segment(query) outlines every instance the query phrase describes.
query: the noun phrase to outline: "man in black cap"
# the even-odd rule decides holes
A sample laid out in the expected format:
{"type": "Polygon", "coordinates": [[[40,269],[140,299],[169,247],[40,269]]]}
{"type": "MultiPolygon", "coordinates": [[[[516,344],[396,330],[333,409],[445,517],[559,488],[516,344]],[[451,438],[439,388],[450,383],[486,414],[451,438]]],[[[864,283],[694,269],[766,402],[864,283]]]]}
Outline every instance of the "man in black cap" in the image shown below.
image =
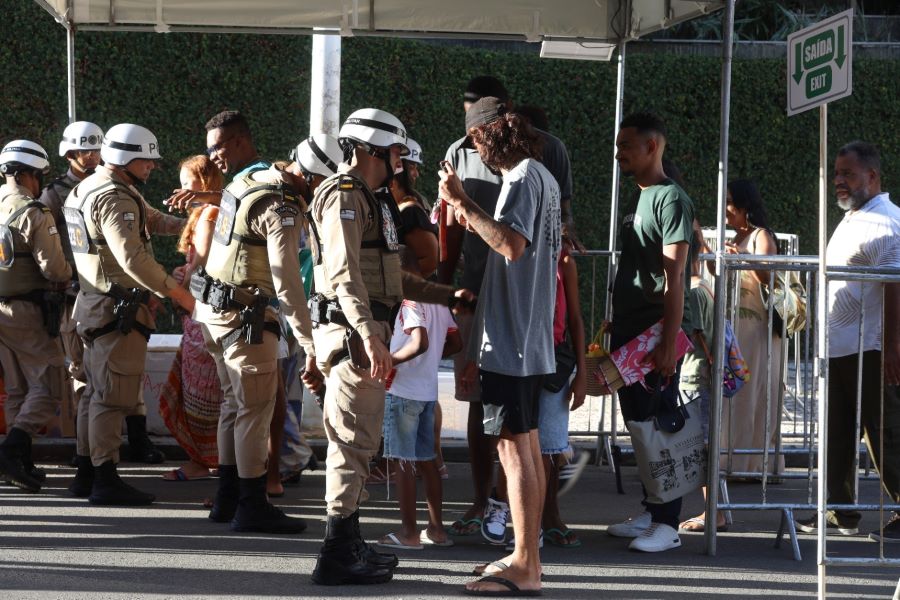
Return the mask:
{"type": "MultiPolygon", "coordinates": [[[[451,525],[450,532],[456,535],[469,535],[481,530],[483,536],[491,543],[504,544],[506,540],[506,523],[509,517],[509,507],[503,491],[499,494],[491,494],[493,475],[493,463],[491,457],[497,442],[482,432],[483,411],[481,391],[477,384],[469,393],[463,392],[460,380],[465,363],[464,353],[458,353],[454,358],[456,381],[456,399],[469,402],[469,411],[467,428],[471,469],[475,494],[472,504],[460,519],[451,525]]],[[[452,165],[467,195],[487,214],[493,214],[501,191],[502,179],[500,172],[486,166],[466,135],[455,142],[448,148],[445,158],[452,165]]],[[[452,281],[461,253],[465,258],[460,285],[478,295],[481,288],[490,249],[480,237],[458,225],[447,227],[447,251],[439,266],[439,281],[448,283],[452,281]]],[[[541,161],[555,178],[560,190],[563,227],[565,230],[571,214],[569,207],[572,194],[572,177],[569,159],[565,146],[559,139],[541,130],[535,130],[543,142],[541,161]]],[[[507,90],[497,78],[490,76],[478,76],[469,81],[463,97],[465,111],[483,97],[494,97],[500,100],[508,111],[513,109],[507,90]]],[[[472,325],[472,315],[459,315],[458,320],[459,331],[465,345],[469,337],[472,325]]],[[[568,235],[572,236],[572,227],[568,225],[568,235]]]]}
{"type": "Polygon", "coordinates": [[[530,595],[540,590],[539,530],[546,486],[538,436],[538,402],[544,376],[556,370],[553,337],[554,307],[557,263],[561,247],[560,190],[553,176],[538,159],[544,140],[522,116],[507,110],[506,105],[497,97],[484,97],[473,104],[466,113],[467,133],[485,165],[502,175],[502,188],[493,212],[484,211],[467,193],[450,165],[445,165],[441,172],[440,195],[451,206],[459,223],[488,246],[484,278],[466,352],[461,388],[466,392],[479,380],[482,392],[483,434],[495,440],[501,463],[508,476],[509,505],[515,534],[515,548],[509,556],[475,570],[487,576],[466,586],[466,594],[490,596],[522,593],[530,595]]]}

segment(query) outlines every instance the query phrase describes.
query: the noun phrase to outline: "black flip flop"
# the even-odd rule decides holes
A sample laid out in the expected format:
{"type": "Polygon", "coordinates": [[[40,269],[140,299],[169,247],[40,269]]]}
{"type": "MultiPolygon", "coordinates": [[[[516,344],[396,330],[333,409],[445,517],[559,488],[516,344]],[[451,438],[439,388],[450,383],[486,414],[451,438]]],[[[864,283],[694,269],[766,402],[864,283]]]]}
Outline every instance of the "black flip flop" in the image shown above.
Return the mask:
{"type": "Polygon", "coordinates": [[[537,597],[542,595],[542,590],[521,590],[516,584],[509,580],[498,576],[489,575],[481,578],[476,582],[496,583],[502,585],[508,589],[504,590],[471,590],[465,587],[463,592],[467,595],[482,597],[537,597]]]}

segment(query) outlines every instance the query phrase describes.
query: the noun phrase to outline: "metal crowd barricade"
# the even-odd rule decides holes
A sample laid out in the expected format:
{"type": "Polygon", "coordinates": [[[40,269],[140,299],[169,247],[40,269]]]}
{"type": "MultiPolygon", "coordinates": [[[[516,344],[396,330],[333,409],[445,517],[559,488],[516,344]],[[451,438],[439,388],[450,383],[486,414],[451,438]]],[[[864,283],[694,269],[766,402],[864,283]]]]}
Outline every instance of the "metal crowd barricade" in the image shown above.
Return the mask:
{"type": "MultiPolygon", "coordinates": [[[[828,405],[827,391],[804,385],[804,399],[809,391],[809,402],[804,402],[803,421],[802,447],[783,448],[777,435],[773,449],[768,443],[761,448],[720,448],[720,439],[710,439],[710,461],[719,458],[719,464],[724,458],[726,466],[719,473],[722,499],[708,515],[709,520],[715,519],[717,510],[726,511],[726,517],[730,522],[730,510],[779,510],[782,514],[775,545],[779,547],[786,532],[789,536],[795,560],[801,559],[794,519],[794,511],[803,510],[817,511],[820,516],[818,528],[818,547],[821,569],[828,565],[899,565],[900,559],[885,558],[882,540],[877,558],[842,557],[826,557],[825,544],[824,511],[832,510],[881,511],[879,530],[884,526],[884,510],[900,511],[900,504],[885,503],[882,488],[880,504],[861,503],[859,497],[860,469],[866,479],[878,479],[860,459],[861,447],[857,442],[853,467],[854,486],[856,502],[852,504],[827,504],[823,493],[813,492],[814,480],[827,478],[827,462],[821,459],[819,468],[814,468],[816,451],[827,457],[827,435],[818,435],[816,419],[819,409],[827,416],[828,405]],[[768,500],[767,483],[772,476],[787,479],[807,479],[806,502],[772,502],[768,500]],[[761,482],[761,501],[756,503],[731,503],[725,486],[722,482],[728,477],[759,477],[761,482]],[[733,455],[762,454],[764,463],[760,472],[738,472],[729,468],[733,455]],[[807,454],[806,469],[796,472],[777,470],[779,455],[792,454],[807,454]],[[777,468],[769,469],[771,463],[777,468]]],[[[810,357],[810,348],[816,348],[820,332],[816,331],[813,306],[816,301],[828,302],[828,289],[821,295],[815,288],[818,256],[782,256],[728,255],[725,261],[726,278],[738,280],[737,273],[749,270],[770,272],[769,285],[773,286],[777,270],[804,272],[808,306],[806,330],[793,338],[795,354],[810,357]]],[[[875,269],[864,267],[828,268],[826,280],[858,281],[881,285],[883,299],[885,282],[900,282],[900,270],[875,269]]],[[[862,354],[859,350],[856,404],[856,440],[860,440],[862,354]]],[[[804,380],[816,382],[816,378],[806,378],[810,367],[827,370],[828,359],[814,354],[814,361],[804,361],[804,380]]],[[[771,395],[771,386],[767,384],[766,415],[775,408],[771,395]]],[[[727,314],[734,315],[736,296],[732,294],[726,307],[727,314]]],[[[726,399],[711,404],[720,411],[712,417],[721,419],[721,410],[726,399]]],[[[860,315],[860,342],[864,338],[864,307],[860,315]]],[[[771,332],[773,307],[769,305],[768,328],[771,332]]],[[[769,418],[763,440],[770,440],[769,418]]],[[[882,451],[878,472],[882,472],[884,456],[882,451]]],[[[767,356],[771,357],[771,344],[767,348],[767,356]]],[[[825,485],[819,481],[819,488],[824,491],[825,485]]],[[[880,427],[883,428],[883,405],[880,427]]],[[[899,325],[886,323],[885,327],[899,325]]],[[[740,285],[730,281],[730,286],[740,285]]],[[[710,534],[715,538],[715,528],[710,534]]]]}
{"type": "MultiPolygon", "coordinates": [[[[809,334],[808,328],[804,335],[796,336],[793,344],[794,356],[790,361],[787,353],[783,353],[781,376],[791,399],[790,423],[786,427],[782,426],[780,410],[777,431],[776,466],[781,455],[803,453],[812,455],[810,439],[814,415],[812,404],[812,385],[809,334]],[[786,448],[781,441],[784,436],[791,445],[786,448]]],[[[629,433],[623,428],[617,404],[614,396],[588,396],[587,409],[590,416],[586,428],[570,430],[570,435],[594,438],[596,445],[596,463],[601,464],[604,458],[616,474],[621,452],[617,442],[620,437],[629,438],[629,433]],[[596,413],[596,424],[592,419],[596,413]]],[[[590,298],[583,306],[589,306],[586,322],[588,339],[597,331],[602,320],[611,316],[611,305],[609,289],[610,278],[609,273],[613,272],[613,260],[619,253],[606,250],[591,250],[573,254],[579,261],[579,274],[583,290],[589,284],[590,298]],[[597,298],[606,295],[606,307],[601,307],[597,298]]],[[[797,236],[793,234],[777,234],[781,255],[796,255],[799,246],[797,236]]],[[[730,449],[729,455],[750,453],[761,454],[762,448],[730,449]]],[[[705,230],[705,238],[710,246],[715,247],[714,231],[705,230]]],[[[804,271],[806,288],[811,287],[808,269],[804,271]]],[[[742,474],[729,472],[731,476],[753,476],[759,473],[742,474]]],[[[722,493],[727,496],[727,489],[723,483],[722,493]]]]}
{"type": "MultiPolygon", "coordinates": [[[[878,557],[850,557],[828,556],[826,548],[825,512],[830,510],[878,511],[879,517],[877,531],[883,531],[885,524],[885,511],[900,511],[900,504],[885,501],[884,485],[879,486],[879,503],[861,503],[859,495],[860,465],[860,450],[857,444],[853,465],[855,504],[828,504],[824,491],[828,488],[821,482],[827,481],[828,471],[827,457],[829,440],[827,435],[829,398],[827,383],[825,389],[818,392],[822,414],[818,420],[825,425],[819,444],[820,491],[817,504],[817,549],[821,592],[824,596],[827,566],[900,566],[900,558],[886,558],[884,551],[884,537],[878,542],[878,557]]],[[[884,311],[886,283],[900,283],[900,269],[890,269],[867,267],[842,266],[827,268],[825,275],[826,287],[824,297],[828,297],[829,286],[833,281],[860,282],[861,309],[858,324],[858,333],[855,440],[860,440],[861,434],[862,383],[865,330],[865,285],[876,285],[880,287],[882,312],[882,343],[888,327],[898,328],[900,324],[887,322],[884,311]]],[[[881,378],[878,397],[880,409],[878,424],[880,443],[878,473],[884,473],[885,381],[881,378]]],[[[829,365],[826,357],[821,357],[819,366],[826,374],[826,382],[829,375],[829,365]]],[[[882,353],[880,369],[883,375],[884,365],[882,353]]],[[[825,346],[828,346],[827,332],[825,332],[825,346]]]]}
{"type": "MultiPolygon", "coordinates": [[[[727,296],[726,317],[730,318],[739,340],[742,325],[761,317],[747,313],[750,309],[741,306],[741,282],[743,271],[768,272],[767,289],[775,289],[777,273],[790,271],[802,273],[807,299],[807,316],[805,330],[789,337],[783,329],[777,337],[773,337],[774,303],[770,302],[765,307],[765,373],[750,371],[750,384],[763,375],[766,379],[764,403],[765,413],[761,447],[736,447],[734,443],[735,424],[731,418],[722,422],[722,413],[726,403],[732,408],[739,403],[755,403],[761,400],[749,395],[752,388],[730,399],[721,398],[711,403],[712,417],[722,423],[720,431],[727,431],[727,447],[721,448],[721,437],[709,440],[709,460],[719,463],[719,487],[722,501],[717,504],[718,510],[725,511],[726,521],[731,522],[731,510],[777,510],[781,512],[781,520],[775,544],[778,548],[785,533],[789,535],[795,560],[800,560],[801,556],[794,521],[794,510],[815,510],[813,494],[815,428],[813,419],[816,415],[815,394],[811,388],[810,365],[800,357],[809,357],[809,349],[816,334],[813,320],[809,318],[815,290],[812,286],[818,258],[813,256],[736,254],[726,256],[725,271],[727,296]],[[807,483],[806,503],[770,501],[768,487],[772,479],[805,479],[807,483]],[[746,478],[759,479],[761,485],[760,502],[733,503],[729,499],[727,478],[746,478]],[[792,388],[788,377],[791,348],[794,363],[792,420],[795,445],[784,446],[783,413],[785,408],[781,394],[773,398],[773,379],[781,383],[776,388],[783,393],[792,388]],[[736,456],[763,456],[760,470],[736,470],[733,465],[736,456]],[[806,455],[806,468],[801,471],[786,471],[780,467],[782,459],[790,455],[806,455]],[[797,436],[797,403],[801,403],[802,435],[797,436]],[[780,345],[780,360],[773,364],[776,344],[780,345]]],[[[760,349],[741,346],[745,358],[760,349]]],[[[754,292],[759,286],[754,280],[748,289],[754,292]]]]}
{"type": "MultiPolygon", "coordinates": [[[[587,339],[591,339],[598,330],[604,319],[608,318],[611,309],[609,289],[610,274],[614,272],[614,260],[620,252],[607,250],[588,250],[582,253],[573,253],[572,256],[579,260],[579,278],[582,288],[589,274],[590,297],[588,318],[586,319],[587,339]],[[598,280],[598,262],[606,264],[599,266],[605,276],[598,280]],[[598,295],[606,298],[605,304],[601,307],[598,302],[598,295]],[[588,269],[581,268],[586,262],[590,262],[588,269]],[[605,286],[604,290],[598,289],[600,284],[605,286]]],[[[619,461],[617,439],[622,432],[617,431],[618,420],[616,398],[612,396],[587,396],[588,421],[587,429],[569,431],[571,436],[582,436],[594,438],[596,443],[596,464],[601,464],[604,458],[614,474],[618,473],[619,461]],[[592,427],[590,415],[594,414],[596,408],[597,415],[596,428],[592,427]],[[610,417],[608,423],[606,417],[608,408],[610,417]],[[595,402],[599,402],[599,406],[595,406],[595,402]]]]}

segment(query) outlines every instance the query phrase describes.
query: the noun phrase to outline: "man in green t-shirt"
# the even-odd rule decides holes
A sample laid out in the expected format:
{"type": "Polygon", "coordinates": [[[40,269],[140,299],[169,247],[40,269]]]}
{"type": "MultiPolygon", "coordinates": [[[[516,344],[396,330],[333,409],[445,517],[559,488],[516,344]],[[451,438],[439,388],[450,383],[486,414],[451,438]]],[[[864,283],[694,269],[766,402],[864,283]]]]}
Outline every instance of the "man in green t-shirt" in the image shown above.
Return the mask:
{"type": "MultiPolygon", "coordinates": [[[[690,281],[690,244],[693,234],[693,203],[684,191],[664,174],[662,158],[666,143],[666,131],[663,122],[655,115],[639,113],[628,116],[622,121],[616,143],[616,157],[623,174],[632,177],[641,190],[637,204],[625,211],[620,234],[622,250],[613,290],[612,350],[622,346],[662,318],[663,322],[662,339],[644,360],[654,368],[643,381],[621,389],[617,394],[625,421],[644,421],[653,418],[658,402],[674,403],[678,397],[679,362],[675,349],[675,340],[679,327],[687,328],[690,320],[686,310],[687,282],[690,281]],[[658,400],[653,393],[661,384],[665,386],[658,400]]],[[[661,504],[649,503],[645,497],[643,513],[624,522],[608,527],[608,533],[613,536],[633,538],[630,549],[648,552],[664,551],[681,545],[677,530],[682,502],[680,498],[661,504]]],[[[638,462],[638,470],[648,470],[651,465],[638,462]]]]}

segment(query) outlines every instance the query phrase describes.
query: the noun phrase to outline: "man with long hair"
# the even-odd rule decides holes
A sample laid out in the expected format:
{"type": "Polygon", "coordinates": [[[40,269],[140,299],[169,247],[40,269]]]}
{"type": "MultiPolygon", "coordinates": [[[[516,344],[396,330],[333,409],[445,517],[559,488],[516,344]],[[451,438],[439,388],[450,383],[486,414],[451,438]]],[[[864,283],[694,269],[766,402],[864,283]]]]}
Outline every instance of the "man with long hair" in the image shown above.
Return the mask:
{"type": "Polygon", "coordinates": [[[505,569],[485,573],[487,577],[468,583],[465,592],[471,595],[495,595],[499,592],[532,593],[541,590],[538,539],[546,484],[537,432],[539,396],[543,375],[555,372],[553,325],[557,262],[561,246],[560,189],[550,172],[538,160],[543,140],[521,116],[508,112],[505,102],[489,95],[474,103],[465,114],[468,136],[486,166],[503,174],[502,188],[493,215],[484,211],[466,193],[453,168],[446,162],[441,174],[440,196],[452,206],[457,220],[490,248],[467,354],[468,361],[462,379],[464,390],[472,389],[479,379],[482,391],[484,435],[500,438],[497,445],[501,463],[507,475],[507,489],[515,536],[513,553],[500,561],[505,569]]]}

